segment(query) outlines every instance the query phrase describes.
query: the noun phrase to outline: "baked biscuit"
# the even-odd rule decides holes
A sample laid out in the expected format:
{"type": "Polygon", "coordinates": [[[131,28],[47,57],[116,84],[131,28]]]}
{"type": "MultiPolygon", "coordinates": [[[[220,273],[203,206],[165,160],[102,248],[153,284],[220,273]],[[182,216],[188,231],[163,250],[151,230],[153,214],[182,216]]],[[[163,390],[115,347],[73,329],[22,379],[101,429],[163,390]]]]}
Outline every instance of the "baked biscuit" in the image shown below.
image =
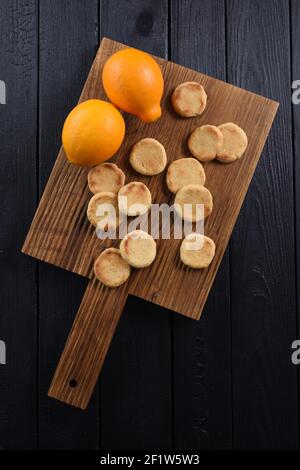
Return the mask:
{"type": "Polygon", "coordinates": [[[218,126],[222,133],[224,138],[222,146],[217,153],[217,159],[224,163],[228,163],[233,162],[241,157],[245,151],[248,145],[248,139],[246,134],[243,129],[231,122],[229,122],[218,126]]]}
{"type": "Polygon", "coordinates": [[[113,163],[103,163],[96,166],[91,169],[88,174],[88,185],[91,192],[95,194],[99,192],[112,192],[117,193],[122,186],[124,185],[125,181],[125,175],[121,169],[117,165],[113,163]]]}
{"type": "Polygon", "coordinates": [[[130,154],[129,161],[134,170],[141,174],[146,175],[156,175],[162,172],[165,168],[167,161],[167,157],[165,149],[163,145],[155,139],[151,138],[144,138],[138,142],[134,145],[130,154]]]}
{"type": "Polygon", "coordinates": [[[191,134],[188,141],[188,146],[191,153],[199,160],[203,162],[209,161],[214,159],[221,148],[223,143],[224,139],[223,135],[221,131],[218,127],[211,125],[205,125],[196,128],[191,134]]]}
{"type": "Polygon", "coordinates": [[[203,167],[200,162],[193,158],[182,158],[172,162],[168,168],[166,177],[166,181],[168,188],[171,192],[175,194],[184,186],[189,184],[193,184],[204,185],[206,177],[203,167]]]}
{"type": "Polygon", "coordinates": [[[199,269],[208,267],[212,261],[214,257],[215,253],[215,244],[212,239],[208,237],[198,233],[191,233],[184,239],[181,245],[180,250],[180,256],[181,260],[185,265],[195,269],[199,269]]]}
{"type": "Polygon", "coordinates": [[[143,268],[149,266],[154,260],[156,256],[156,243],[152,237],[147,232],[140,230],[136,230],[124,236],[126,237],[121,241],[120,248],[121,255],[126,262],[132,266],[136,268],[143,268]]]}
{"type": "Polygon", "coordinates": [[[89,220],[92,225],[101,229],[105,231],[110,228],[116,228],[119,224],[119,218],[118,205],[117,194],[110,192],[101,192],[97,193],[90,199],[87,210],[87,216],[89,220]]]}
{"type": "Polygon", "coordinates": [[[213,201],[212,196],[209,190],[203,186],[192,184],[182,187],[177,193],[175,197],[174,205],[175,209],[179,216],[183,219],[191,222],[195,222],[207,217],[211,214],[213,207],[213,201]],[[203,204],[203,214],[200,209],[203,204]]]}
{"type": "Polygon", "coordinates": [[[99,280],[105,285],[109,287],[117,287],[121,285],[126,282],[130,275],[131,269],[129,265],[122,257],[119,249],[115,248],[108,248],[103,251],[98,257],[95,261],[94,265],[94,269],[95,277],[99,280]]]}
{"type": "Polygon", "coordinates": [[[140,182],[131,182],[124,186],[119,190],[118,197],[118,203],[119,211],[129,216],[136,216],[141,215],[147,212],[151,205],[151,194],[148,188],[144,183],[140,182]]]}
{"type": "Polygon", "coordinates": [[[207,96],[205,91],[202,85],[197,82],[184,82],[177,86],[174,91],[171,99],[174,110],[180,115],[184,117],[192,117],[200,115],[204,112],[207,102],[207,96]]]}

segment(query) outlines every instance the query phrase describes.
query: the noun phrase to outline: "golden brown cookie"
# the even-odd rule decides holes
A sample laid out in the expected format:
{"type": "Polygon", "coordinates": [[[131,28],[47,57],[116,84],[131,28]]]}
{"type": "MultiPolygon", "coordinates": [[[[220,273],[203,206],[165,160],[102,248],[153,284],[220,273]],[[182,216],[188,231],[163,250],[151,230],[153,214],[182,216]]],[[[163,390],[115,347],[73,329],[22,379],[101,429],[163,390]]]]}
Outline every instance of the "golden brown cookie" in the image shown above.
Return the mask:
{"type": "Polygon", "coordinates": [[[234,162],[242,156],[246,149],[248,145],[248,139],[246,134],[243,129],[231,122],[229,122],[218,126],[223,135],[224,139],[222,146],[217,153],[217,159],[223,163],[227,163],[234,162]]]}
{"type": "Polygon", "coordinates": [[[209,190],[203,186],[191,184],[183,187],[178,191],[175,197],[174,206],[176,211],[181,218],[188,221],[195,222],[207,217],[211,214],[213,207],[213,201],[212,196],[209,190]],[[200,207],[203,206],[203,215],[200,207]]]}
{"type": "Polygon", "coordinates": [[[184,239],[181,245],[180,250],[180,257],[182,262],[186,265],[192,268],[197,269],[205,268],[209,266],[213,259],[215,254],[215,244],[212,239],[208,237],[198,233],[191,233],[184,239]]]}
{"type": "Polygon", "coordinates": [[[122,186],[124,185],[125,181],[125,175],[121,169],[117,165],[113,163],[103,163],[96,166],[91,169],[88,174],[88,185],[91,192],[95,194],[99,192],[112,192],[117,193],[122,186]]]}
{"type": "Polygon", "coordinates": [[[115,248],[109,248],[104,250],[95,261],[94,265],[94,269],[95,277],[99,280],[105,285],[109,287],[117,287],[121,285],[126,282],[130,275],[131,269],[129,265],[122,257],[119,249],[115,248]]]}
{"type": "Polygon", "coordinates": [[[118,202],[116,193],[108,192],[101,192],[97,193],[90,199],[87,210],[87,216],[90,222],[94,226],[96,226],[102,230],[106,231],[107,229],[116,227],[119,225],[119,221],[118,202]]]}
{"type": "Polygon", "coordinates": [[[149,266],[154,260],[156,256],[156,243],[152,237],[147,232],[140,230],[135,230],[125,236],[120,245],[120,251],[123,258],[127,263],[136,268],[143,268],[149,266]]]}
{"type": "Polygon", "coordinates": [[[151,194],[148,188],[144,183],[140,182],[131,182],[124,186],[119,190],[118,197],[118,201],[119,211],[130,216],[136,216],[141,215],[147,212],[151,205],[151,194]]]}
{"type": "Polygon", "coordinates": [[[174,110],[180,115],[184,117],[192,117],[200,115],[204,112],[207,102],[207,96],[205,91],[202,85],[197,82],[184,82],[177,86],[174,91],[171,99],[174,110]]]}
{"type": "Polygon", "coordinates": [[[182,158],[175,161],[168,167],[166,181],[168,188],[171,192],[175,194],[184,186],[189,184],[193,184],[204,185],[206,177],[203,167],[200,162],[192,158],[182,158]]]}
{"type": "Polygon", "coordinates": [[[217,153],[221,148],[223,144],[224,137],[221,131],[218,127],[211,125],[205,125],[196,128],[192,133],[189,138],[188,142],[188,146],[191,153],[200,161],[204,162],[212,160],[216,157],[217,153]]]}
{"type": "Polygon", "coordinates": [[[134,170],[141,174],[146,175],[156,175],[162,172],[165,168],[167,161],[167,157],[165,149],[163,145],[155,139],[151,138],[144,138],[135,144],[133,147],[129,157],[130,163],[134,170]]]}

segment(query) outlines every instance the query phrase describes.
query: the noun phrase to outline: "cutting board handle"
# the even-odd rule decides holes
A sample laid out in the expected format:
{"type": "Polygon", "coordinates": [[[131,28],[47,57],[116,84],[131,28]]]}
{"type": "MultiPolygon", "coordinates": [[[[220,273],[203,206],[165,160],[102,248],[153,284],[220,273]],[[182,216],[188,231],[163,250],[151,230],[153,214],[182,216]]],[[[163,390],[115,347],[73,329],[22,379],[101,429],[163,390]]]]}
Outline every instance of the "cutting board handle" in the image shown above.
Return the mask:
{"type": "Polygon", "coordinates": [[[61,357],[48,392],[48,396],[82,409],[86,409],[95,386],[104,361],[127,298],[126,285],[116,288],[108,288],[101,284],[97,279],[93,278],[89,282],[61,357]]]}

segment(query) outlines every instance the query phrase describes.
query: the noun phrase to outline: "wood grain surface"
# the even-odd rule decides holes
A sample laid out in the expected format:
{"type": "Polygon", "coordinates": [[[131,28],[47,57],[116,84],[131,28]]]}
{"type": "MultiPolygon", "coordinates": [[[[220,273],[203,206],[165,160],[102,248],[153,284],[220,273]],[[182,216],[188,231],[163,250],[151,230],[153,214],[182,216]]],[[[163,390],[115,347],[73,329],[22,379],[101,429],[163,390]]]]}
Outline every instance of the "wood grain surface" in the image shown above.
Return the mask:
{"type": "MultiPolygon", "coordinates": [[[[55,0],[40,1],[39,10],[39,111],[38,115],[39,135],[38,197],[41,197],[56,159],[56,154],[61,142],[61,129],[65,118],[73,104],[79,96],[95,56],[99,43],[98,33],[99,27],[97,19],[98,13],[98,0],[92,0],[87,3],[79,0],[66,0],[62,2],[55,0]]],[[[59,449],[96,449],[100,446],[99,423],[99,390],[96,386],[94,395],[86,412],[82,413],[74,408],[68,407],[48,398],[47,391],[72,324],[87,285],[87,279],[71,275],[66,271],[45,263],[40,263],[38,273],[38,294],[37,305],[39,313],[38,332],[38,397],[37,410],[39,418],[38,447],[42,449],[54,448],[59,449]]]]}
{"type": "MultiPolygon", "coordinates": [[[[159,59],[165,79],[165,91],[162,106],[164,111],[163,116],[159,121],[150,125],[141,123],[134,117],[127,117],[126,122],[127,132],[125,140],[120,151],[113,159],[126,173],[127,181],[138,179],[146,183],[151,191],[155,203],[172,203],[172,197],[166,188],[164,173],[154,177],[142,177],[131,170],[127,157],[133,143],[146,136],[157,138],[164,144],[170,162],[186,152],[186,141],[192,129],[203,123],[220,124],[232,120],[244,128],[249,138],[249,145],[243,159],[231,165],[222,165],[215,161],[205,164],[207,179],[206,185],[214,196],[214,211],[205,224],[205,233],[216,242],[216,254],[212,263],[208,269],[199,271],[188,269],[180,262],[179,255],[180,240],[157,240],[157,257],[152,266],[144,270],[136,270],[127,286],[128,292],[195,319],[199,319],[211,286],[229,239],[233,227],[278,107],[277,103],[181,66],[159,59]],[[206,112],[200,118],[187,120],[178,117],[170,108],[170,94],[176,85],[187,80],[201,82],[207,91],[209,99],[206,112]]],[[[86,217],[86,207],[90,196],[86,180],[87,168],[79,169],[67,163],[63,150],[61,149],[23,248],[23,252],[53,264],[91,278],[94,259],[109,242],[100,242],[86,217]]],[[[103,96],[100,77],[103,65],[110,55],[124,46],[108,39],[103,39],[80,100],[103,96]]]]}
{"type": "Polygon", "coordinates": [[[291,82],[300,78],[299,31],[299,0],[121,0],[42,0],[1,0],[0,5],[0,78],[7,84],[7,104],[0,107],[1,200],[0,257],[1,286],[0,337],[7,345],[7,364],[0,367],[0,449],[34,448],[67,449],[138,450],[245,448],[283,449],[299,447],[299,386],[296,382],[298,368],[291,363],[291,343],[299,337],[299,236],[300,230],[299,195],[299,140],[300,106],[291,102],[291,82]],[[59,148],[63,121],[77,100],[102,35],[109,37],[272,98],[280,102],[279,112],[251,184],[241,212],[199,322],[194,322],[135,296],[129,296],[101,373],[99,385],[86,412],[47,398],[46,392],[88,280],[47,264],[30,259],[19,252],[59,148]],[[274,213],[274,199],[279,211],[274,213]],[[295,244],[291,239],[296,228],[295,244]]]}
{"type": "MultiPolygon", "coordinates": [[[[172,349],[172,331],[173,313],[154,304],[134,296],[129,296],[126,303],[119,323],[101,373],[100,385],[101,405],[100,413],[101,445],[103,449],[171,449],[173,444],[173,430],[172,349]]],[[[100,29],[102,35],[130,45],[164,58],[168,58],[168,0],[132,0],[124,2],[117,0],[106,0],[101,2],[100,17],[100,29]]]]}
{"type": "Polygon", "coordinates": [[[257,168],[247,200],[231,239],[232,267],[231,281],[232,343],[232,361],[233,375],[238,377],[233,382],[233,400],[236,404],[233,415],[233,439],[236,447],[243,448],[277,449],[280,441],[282,448],[295,448],[297,444],[297,418],[294,412],[297,401],[296,387],[297,381],[297,372],[290,359],[291,349],[296,323],[295,310],[295,282],[294,241],[292,133],[291,98],[289,14],[286,2],[279,0],[263,3],[258,1],[247,0],[242,4],[237,0],[228,0],[228,46],[231,52],[228,56],[229,81],[240,86],[250,87],[260,93],[268,91],[280,101],[280,107],[265,149],[264,157],[257,168]],[[279,387],[282,380],[287,385],[284,391],[279,387]],[[265,43],[265,52],[260,51],[260,43],[265,43]],[[248,73],[249,68],[257,71],[250,77],[248,73]],[[290,423],[287,430],[283,424],[286,419],[290,423]],[[284,412],[280,409],[283,401],[286,405],[284,412]],[[254,377],[248,384],[245,377],[254,377]],[[249,432],[253,437],[249,442],[249,432]],[[247,64],[243,59],[247,55],[247,64]]]}
{"type": "MultiPolygon", "coordinates": [[[[138,123],[136,118],[129,118],[127,122],[127,137],[122,149],[114,159],[126,173],[127,181],[137,179],[126,157],[133,143],[147,134],[145,128],[149,128],[148,134],[159,139],[165,145],[170,161],[186,151],[186,142],[192,128],[191,120],[180,119],[170,108],[169,101],[174,86],[186,80],[202,82],[208,93],[209,105],[205,114],[206,122],[217,124],[227,121],[237,122],[246,131],[250,143],[244,158],[232,165],[222,165],[215,161],[205,165],[207,184],[214,196],[214,210],[206,225],[206,231],[216,242],[216,255],[210,268],[199,272],[188,269],[181,264],[178,254],[181,240],[158,240],[158,255],[153,266],[145,270],[137,270],[127,284],[116,292],[92,281],[82,302],[49,390],[49,396],[85,409],[90,399],[118,321],[121,315],[128,293],[134,294],[195,319],[199,319],[209,291],[224,252],[237,215],[277,109],[277,103],[172,63],[158,59],[163,69],[166,88],[163,104],[164,116],[159,122],[150,126],[138,123]],[[101,301],[97,306],[101,314],[105,311],[105,328],[101,316],[93,316],[94,309],[89,306],[92,292],[101,301]],[[239,117],[241,105],[245,107],[244,117],[239,117]],[[169,140],[175,130],[177,138],[169,140]],[[90,343],[99,345],[90,350],[90,343]],[[191,292],[191,282],[196,287],[191,292]]],[[[61,150],[24,246],[25,252],[84,275],[90,275],[91,263],[100,244],[88,223],[85,215],[88,192],[86,181],[87,169],[74,168],[66,162],[63,150],[61,150]],[[68,253],[70,257],[66,260],[69,245],[76,246],[76,253],[68,253]],[[78,232],[76,237],[68,230],[69,226],[78,232]],[[46,221],[52,220],[50,226],[46,221]]],[[[101,45],[80,100],[100,95],[99,78],[104,63],[113,52],[125,46],[104,38],[101,45]]],[[[172,202],[171,196],[167,194],[164,181],[165,174],[155,178],[145,177],[140,179],[147,183],[157,203],[172,202]]],[[[106,241],[102,241],[102,248],[108,245],[106,241]]]]}
{"type": "MultiPolygon", "coordinates": [[[[294,212],[295,234],[296,281],[295,290],[295,298],[296,304],[295,308],[296,314],[296,327],[297,333],[295,337],[300,338],[300,252],[299,248],[300,244],[300,176],[300,164],[298,156],[300,151],[300,135],[299,131],[300,127],[300,104],[298,100],[298,104],[293,104],[292,126],[292,136],[294,163],[294,172],[293,176],[294,188],[294,212]]],[[[300,13],[300,3],[296,0],[292,0],[290,13],[291,23],[291,78],[293,82],[300,79],[300,56],[298,42],[300,39],[300,25],[299,21],[300,13]]],[[[298,372],[298,410],[299,408],[300,375],[298,372]]],[[[298,444],[300,441],[300,425],[298,420],[298,444]]],[[[297,97],[299,101],[299,84],[297,87],[297,97]]],[[[293,435],[292,437],[294,443],[293,435]]]]}
{"type": "Polygon", "coordinates": [[[125,283],[118,289],[108,289],[103,285],[99,288],[99,281],[95,279],[89,283],[82,301],[66,345],[49,390],[49,396],[82,409],[86,409],[93,391],[117,325],[127,298],[127,289],[125,283]]]}
{"type": "MultiPolygon", "coordinates": [[[[146,441],[148,446],[155,448],[170,448],[172,444],[171,440],[172,412],[172,391],[170,382],[171,372],[171,318],[172,312],[164,311],[154,304],[143,301],[136,297],[130,297],[125,308],[122,321],[118,328],[117,336],[114,341],[114,346],[106,362],[106,366],[101,375],[101,442],[104,448],[143,448],[146,441]],[[135,427],[140,431],[131,433],[127,432],[128,426],[132,427],[132,414],[130,410],[135,408],[135,427]],[[118,377],[118,389],[115,388],[116,373],[118,377]],[[147,415],[148,427],[143,426],[147,415]],[[157,432],[148,431],[155,427],[157,432]],[[135,362],[138,355],[138,363],[135,362]]],[[[144,32],[139,32],[136,46],[142,47],[150,52],[163,54],[166,46],[166,21],[159,21],[153,32],[153,42],[145,32],[144,23],[151,24],[154,13],[151,13],[150,2],[145,14],[138,14],[140,7],[137,3],[132,2],[128,12],[128,5],[124,5],[125,9],[120,8],[120,4],[110,2],[110,14],[121,20],[114,25],[123,24],[121,18],[127,15],[131,19],[137,17],[137,27],[142,28],[144,32]]],[[[101,15],[101,31],[124,39],[126,32],[122,25],[121,32],[112,30],[113,26],[108,20],[105,15],[101,15]]],[[[50,392],[55,389],[56,398],[60,398],[60,389],[62,393],[61,399],[65,399],[65,384],[57,374],[50,392]]],[[[155,12],[161,19],[166,13],[166,4],[160,2],[155,12]]],[[[70,390],[68,399],[71,404],[76,390],[70,390]]],[[[69,370],[69,375],[77,376],[77,370],[69,370]]],[[[93,365],[98,371],[102,364],[97,362],[98,355],[96,359],[98,366],[93,365]]],[[[77,352],[69,346],[73,358],[77,352]]],[[[64,355],[59,366],[64,369],[64,355]]],[[[94,380],[98,379],[96,373],[94,380]]],[[[70,355],[68,351],[66,358],[70,355]]]]}
{"type": "MultiPolygon", "coordinates": [[[[174,393],[174,447],[182,449],[230,449],[232,445],[231,354],[230,272],[230,258],[229,247],[227,247],[199,322],[190,322],[178,315],[173,315],[173,347],[174,363],[173,367],[174,393]]],[[[194,2],[185,2],[177,0],[172,2],[171,17],[171,53],[170,60],[198,70],[205,70],[207,74],[226,81],[226,36],[225,5],[223,0],[194,2]]]]}
{"type": "Polygon", "coordinates": [[[1,279],[0,294],[1,298],[0,317],[0,339],[6,342],[7,364],[0,367],[0,447],[8,449],[19,448],[19,449],[36,447],[37,419],[36,399],[33,391],[37,386],[36,366],[37,362],[36,350],[37,336],[37,295],[36,274],[37,264],[28,260],[19,251],[36,208],[37,194],[36,174],[37,162],[37,96],[38,76],[37,39],[38,12],[35,0],[21,0],[18,5],[14,2],[0,2],[0,78],[6,82],[6,104],[0,106],[0,156],[1,160],[0,179],[0,209],[3,219],[0,230],[0,273],[1,279]]]}

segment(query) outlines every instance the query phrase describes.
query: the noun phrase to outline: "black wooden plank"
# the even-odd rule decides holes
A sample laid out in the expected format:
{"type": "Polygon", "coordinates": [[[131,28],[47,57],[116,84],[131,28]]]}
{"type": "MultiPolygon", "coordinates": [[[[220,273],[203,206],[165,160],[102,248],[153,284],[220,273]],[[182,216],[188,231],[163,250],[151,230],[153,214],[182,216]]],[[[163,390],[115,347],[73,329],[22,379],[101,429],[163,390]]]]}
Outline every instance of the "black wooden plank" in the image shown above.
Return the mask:
{"type": "MultiPolygon", "coordinates": [[[[40,166],[40,195],[43,190],[61,144],[61,131],[64,120],[69,111],[77,102],[97,49],[98,41],[98,0],[86,2],[79,0],[58,1],[54,0],[43,0],[40,4],[40,112],[39,120],[40,166]]],[[[96,392],[88,410],[84,412],[47,398],[47,390],[88,281],[84,279],[48,265],[41,263],[39,271],[39,305],[40,309],[39,332],[39,349],[40,353],[39,364],[40,382],[39,395],[40,399],[39,434],[39,444],[41,448],[68,448],[78,449],[97,448],[99,443],[98,428],[98,400],[96,392]]]]}
{"type": "MultiPolygon", "coordinates": [[[[230,311],[229,255],[227,250],[200,321],[196,322],[178,316],[174,317],[174,424],[175,448],[186,449],[225,449],[231,447],[231,364],[230,360],[231,344],[230,311]]],[[[225,38],[225,10],[223,0],[203,0],[195,2],[191,0],[171,1],[171,60],[224,80],[226,79],[225,38]]]]}
{"type": "MultiPolygon", "coordinates": [[[[131,296],[127,303],[110,350],[102,373],[101,386],[101,445],[103,449],[166,449],[171,447],[172,429],[171,373],[170,316],[168,311],[131,296]]],[[[101,11],[101,34],[158,55],[164,57],[167,49],[167,2],[158,0],[131,1],[103,0],[101,11]]]]}
{"type": "MultiPolygon", "coordinates": [[[[294,190],[296,241],[296,265],[297,269],[296,273],[297,285],[296,283],[297,295],[297,326],[298,326],[296,339],[300,339],[300,312],[299,308],[300,304],[300,251],[299,249],[300,245],[300,160],[299,162],[300,148],[300,88],[299,83],[293,86],[298,86],[291,91],[297,94],[293,96],[293,132],[294,154],[294,190]]],[[[296,0],[291,0],[291,7],[290,15],[291,21],[291,28],[292,64],[292,81],[300,81],[300,6],[300,2],[296,0]]],[[[300,409],[300,381],[299,364],[298,367],[298,409],[300,409]]],[[[300,413],[298,413],[298,417],[299,421],[298,426],[300,432],[300,413]]]]}
{"type": "Polygon", "coordinates": [[[1,215],[0,242],[0,295],[1,299],[0,316],[0,339],[6,342],[7,354],[7,365],[0,365],[0,447],[8,449],[31,449],[36,447],[36,329],[36,263],[19,253],[34,212],[37,194],[36,181],[37,90],[37,31],[38,25],[37,2],[33,0],[7,1],[0,2],[0,79],[6,83],[6,105],[0,105],[0,157],[1,161],[0,178],[0,211],[1,215]]]}
{"type": "Polygon", "coordinates": [[[235,0],[227,0],[228,81],[258,93],[264,94],[280,102],[280,108],[263,155],[256,172],[232,238],[231,249],[231,284],[233,367],[233,440],[235,448],[265,448],[278,449],[298,447],[297,410],[297,372],[291,361],[291,343],[296,336],[295,279],[295,244],[294,239],[291,98],[289,4],[286,0],[246,0],[242,2],[235,0]]]}

